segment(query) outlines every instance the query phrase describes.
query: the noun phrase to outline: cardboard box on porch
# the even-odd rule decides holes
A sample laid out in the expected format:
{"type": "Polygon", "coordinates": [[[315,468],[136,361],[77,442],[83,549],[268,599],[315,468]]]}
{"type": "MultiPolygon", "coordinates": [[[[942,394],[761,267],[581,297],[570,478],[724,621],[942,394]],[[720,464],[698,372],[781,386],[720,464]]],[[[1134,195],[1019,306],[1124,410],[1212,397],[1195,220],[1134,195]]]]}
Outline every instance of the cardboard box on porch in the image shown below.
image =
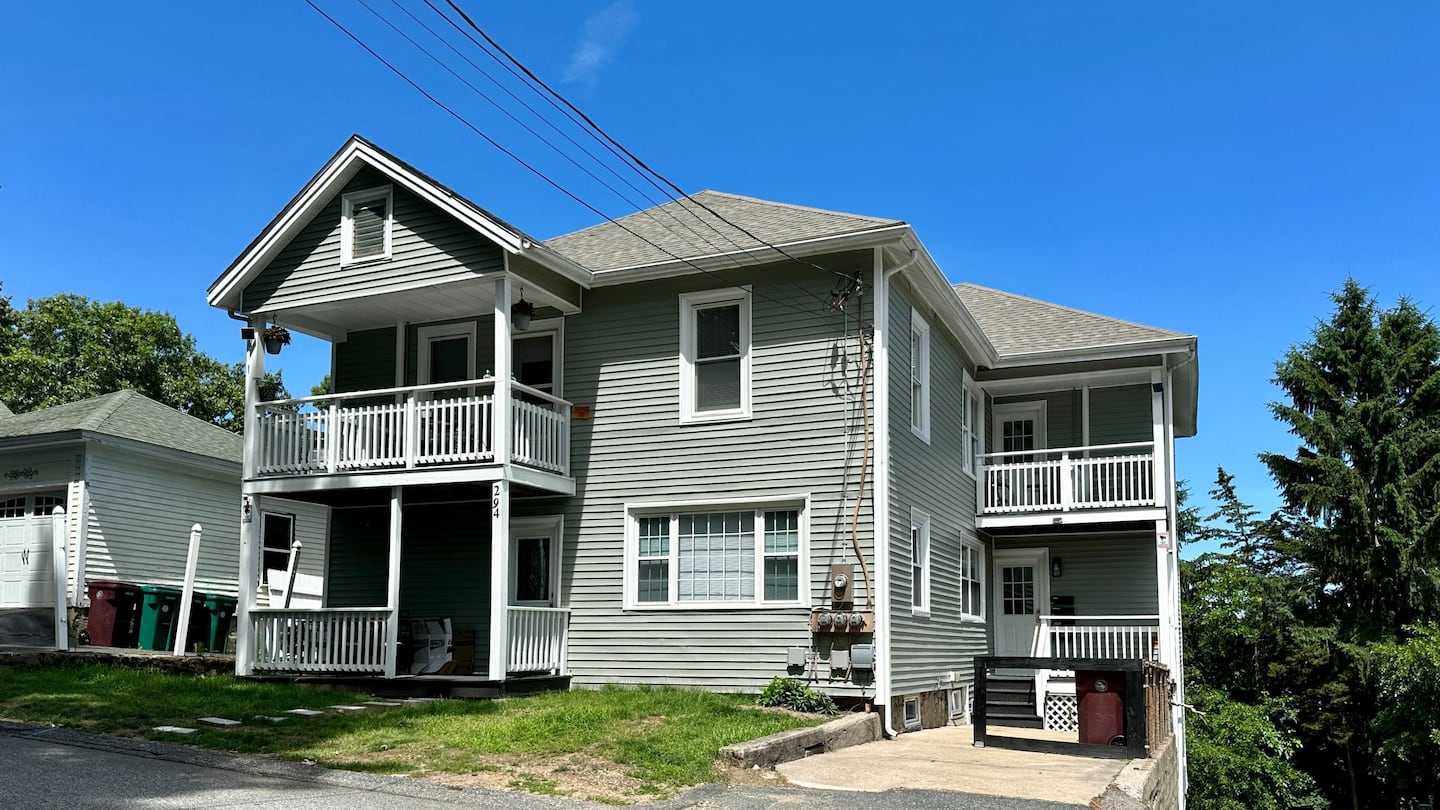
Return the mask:
{"type": "Polygon", "coordinates": [[[453,644],[453,672],[464,675],[472,674],[474,670],[475,636],[475,630],[463,630],[455,633],[453,644]]]}
{"type": "Polygon", "coordinates": [[[452,629],[451,620],[447,618],[428,618],[411,621],[411,636],[414,649],[414,657],[410,670],[411,674],[435,674],[452,661],[452,629]]]}

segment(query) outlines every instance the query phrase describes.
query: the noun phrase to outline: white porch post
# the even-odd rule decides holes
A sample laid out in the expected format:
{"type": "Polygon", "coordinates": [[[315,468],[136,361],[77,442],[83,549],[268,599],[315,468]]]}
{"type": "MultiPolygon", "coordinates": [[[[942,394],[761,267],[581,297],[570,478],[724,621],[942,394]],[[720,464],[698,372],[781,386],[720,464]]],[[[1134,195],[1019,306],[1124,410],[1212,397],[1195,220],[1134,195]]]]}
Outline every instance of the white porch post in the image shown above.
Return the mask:
{"type": "Polygon", "coordinates": [[[494,331],[494,426],[495,434],[492,438],[492,446],[497,464],[506,465],[510,462],[512,427],[512,368],[510,308],[511,283],[508,276],[503,276],[495,281],[494,291],[495,299],[493,315],[494,331]]]}
{"type": "Polygon", "coordinates": [[[400,587],[403,517],[403,491],[401,487],[392,487],[390,502],[390,533],[389,540],[387,608],[389,612],[386,623],[385,678],[394,678],[397,673],[398,647],[400,616],[400,587]]]}
{"type": "Polygon", "coordinates": [[[244,435],[242,463],[242,492],[237,607],[236,675],[244,676],[252,675],[256,641],[251,621],[251,613],[257,606],[261,536],[261,498],[248,490],[258,468],[259,433],[258,402],[258,384],[264,373],[264,351],[261,337],[264,327],[264,317],[251,316],[249,326],[256,334],[247,347],[245,374],[244,435]]]}
{"type": "Polygon", "coordinates": [[[1153,450],[1152,473],[1154,493],[1157,506],[1163,507],[1167,505],[1171,496],[1168,490],[1168,479],[1169,449],[1166,445],[1165,404],[1166,395],[1163,375],[1160,370],[1151,371],[1152,395],[1152,432],[1153,450]]]}
{"type": "Polygon", "coordinates": [[[67,590],[68,548],[68,520],[64,507],[56,506],[51,512],[52,577],[54,585],[55,613],[54,619],[55,631],[55,646],[57,650],[64,651],[69,649],[68,605],[67,590]]]}
{"type": "Polygon", "coordinates": [[[505,680],[508,667],[508,652],[509,648],[508,629],[510,523],[510,481],[502,479],[493,483],[491,506],[491,581],[489,658],[487,671],[489,679],[497,681],[505,680]]]}

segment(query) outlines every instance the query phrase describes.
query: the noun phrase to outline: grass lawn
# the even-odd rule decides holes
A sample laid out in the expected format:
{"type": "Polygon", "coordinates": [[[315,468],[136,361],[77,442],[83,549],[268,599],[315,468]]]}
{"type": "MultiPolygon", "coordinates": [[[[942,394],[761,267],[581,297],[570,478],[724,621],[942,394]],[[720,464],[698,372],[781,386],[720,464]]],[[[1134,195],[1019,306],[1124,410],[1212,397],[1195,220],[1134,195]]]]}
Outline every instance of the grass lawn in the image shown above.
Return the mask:
{"type": "Polygon", "coordinates": [[[255,718],[297,708],[321,709],[371,698],[324,687],[248,682],[228,676],[188,676],[94,665],[68,668],[0,671],[0,717],[110,734],[161,739],[229,751],[264,754],[336,768],[427,777],[451,784],[509,788],[617,803],[665,797],[686,786],[725,779],[715,760],[719,747],[783,730],[817,724],[827,719],[752,709],[754,697],[668,688],[607,687],[493,701],[439,701],[360,713],[291,718],[279,724],[255,718]],[[152,731],[158,725],[196,726],[196,718],[213,715],[244,721],[244,726],[224,730],[201,727],[198,733],[182,738],[152,731]]]}

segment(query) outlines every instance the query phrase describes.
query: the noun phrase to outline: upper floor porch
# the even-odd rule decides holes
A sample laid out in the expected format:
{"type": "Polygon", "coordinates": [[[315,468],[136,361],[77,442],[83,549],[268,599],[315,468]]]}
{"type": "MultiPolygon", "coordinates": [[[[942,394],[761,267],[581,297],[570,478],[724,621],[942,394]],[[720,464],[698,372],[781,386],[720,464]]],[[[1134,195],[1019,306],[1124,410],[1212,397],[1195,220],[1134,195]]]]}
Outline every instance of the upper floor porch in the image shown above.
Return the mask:
{"type": "Polygon", "coordinates": [[[1100,524],[1164,519],[1173,496],[1173,448],[1175,433],[1164,368],[1139,366],[1087,373],[995,379],[979,383],[985,392],[984,451],[977,455],[975,467],[977,525],[981,528],[1014,528],[1092,523],[1100,524]]]}

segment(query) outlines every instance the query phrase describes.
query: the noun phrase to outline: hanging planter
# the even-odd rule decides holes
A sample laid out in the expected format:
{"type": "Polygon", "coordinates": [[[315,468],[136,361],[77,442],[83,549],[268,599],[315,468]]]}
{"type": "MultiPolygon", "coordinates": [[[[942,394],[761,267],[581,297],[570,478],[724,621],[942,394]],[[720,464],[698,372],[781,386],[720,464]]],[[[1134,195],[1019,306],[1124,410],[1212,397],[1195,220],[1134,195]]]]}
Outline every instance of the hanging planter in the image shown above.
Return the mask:
{"type": "Polygon", "coordinates": [[[515,329],[519,331],[524,331],[528,329],[537,309],[534,304],[525,300],[522,292],[522,296],[516,303],[512,305],[510,310],[512,323],[515,329]]]}
{"type": "Polygon", "coordinates": [[[263,341],[265,350],[268,354],[277,355],[281,352],[282,347],[290,344],[291,340],[290,332],[285,328],[277,325],[273,325],[266,328],[263,333],[263,341]]]}

